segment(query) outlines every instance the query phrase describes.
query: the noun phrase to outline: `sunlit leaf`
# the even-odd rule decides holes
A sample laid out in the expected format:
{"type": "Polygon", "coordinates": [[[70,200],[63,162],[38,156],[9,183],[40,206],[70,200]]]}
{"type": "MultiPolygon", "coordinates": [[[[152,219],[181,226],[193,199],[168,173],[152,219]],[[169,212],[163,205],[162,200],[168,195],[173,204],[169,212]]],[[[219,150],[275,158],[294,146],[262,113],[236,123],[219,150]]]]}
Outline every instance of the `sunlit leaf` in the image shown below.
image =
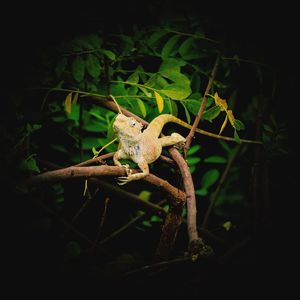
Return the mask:
{"type": "Polygon", "coordinates": [[[174,35],[166,42],[161,52],[161,55],[163,59],[164,59],[168,58],[172,51],[175,47],[180,38],[180,35],[174,35]]]}
{"type": "Polygon", "coordinates": [[[223,157],[217,155],[213,155],[211,156],[210,156],[204,159],[204,162],[207,163],[226,163],[227,160],[223,157]]]}
{"type": "Polygon", "coordinates": [[[137,98],[136,97],[136,101],[143,117],[146,117],[147,113],[147,111],[144,103],[141,99],[137,98]]]}
{"type": "Polygon", "coordinates": [[[72,92],[70,92],[67,96],[65,100],[65,110],[67,113],[71,113],[72,105],[72,92]]]}
{"type": "Polygon", "coordinates": [[[98,78],[101,72],[101,68],[99,60],[96,56],[92,54],[88,54],[86,58],[86,68],[88,73],[94,78],[98,78]]]}
{"type": "Polygon", "coordinates": [[[161,113],[163,111],[164,105],[164,101],[160,94],[155,91],[154,92],[154,93],[156,100],[157,105],[159,113],[161,113]]]}
{"type": "Polygon", "coordinates": [[[226,115],[225,119],[220,129],[219,134],[220,135],[223,131],[225,128],[228,121],[228,116],[226,115]]]}
{"type": "Polygon", "coordinates": [[[161,90],[162,93],[175,100],[182,100],[187,98],[191,93],[191,91],[189,87],[180,85],[176,83],[175,83],[167,85],[164,89],[161,90]]]}
{"type": "Polygon", "coordinates": [[[139,81],[139,76],[138,72],[136,72],[132,73],[128,78],[127,81],[131,83],[137,84],[139,81]]]}
{"type": "Polygon", "coordinates": [[[81,56],[77,56],[73,62],[72,65],[72,74],[75,80],[79,82],[80,82],[84,79],[85,71],[85,64],[83,58],[81,56]]]}
{"type": "Polygon", "coordinates": [[[171,72],[171,71],[174,72],[180,73],[180,68],[186,64],[186,62],[180,59],[172,58],[168,58],[163,61],[160,66],[159,71],[162,74],[167,74],[171,72]]]}

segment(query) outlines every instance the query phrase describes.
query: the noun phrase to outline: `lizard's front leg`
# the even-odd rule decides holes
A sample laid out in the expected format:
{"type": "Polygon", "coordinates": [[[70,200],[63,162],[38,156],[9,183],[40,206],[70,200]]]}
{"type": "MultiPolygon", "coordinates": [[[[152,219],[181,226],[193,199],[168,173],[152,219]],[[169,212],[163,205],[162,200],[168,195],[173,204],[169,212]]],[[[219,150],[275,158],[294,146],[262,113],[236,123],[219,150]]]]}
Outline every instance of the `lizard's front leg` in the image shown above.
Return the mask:
{"type": "Polygon", "coordinates": [[[126,177],[119,177],[118,179],[118,183],[119,185],[123,185],[131,181],[139,180],[145,177],[149,174],[149,167],[147,161],[144,159],[139,162],[138,163],[139,168],[142,170],[142,173],[131,174],[131,173],[126,177]]]}
{"type": "Polygon", "coordinates": [[[129,167],[129,165],[128,164],[122,165],[120,161],[118,160],[123,159],[129,159],[128,155],[121,149],[117,150],[119,151],[116,151],[113,157],[114,164],[117,166],[125,168],[125,169],[127,176],[131,175],[132,171],[129,167]]]}

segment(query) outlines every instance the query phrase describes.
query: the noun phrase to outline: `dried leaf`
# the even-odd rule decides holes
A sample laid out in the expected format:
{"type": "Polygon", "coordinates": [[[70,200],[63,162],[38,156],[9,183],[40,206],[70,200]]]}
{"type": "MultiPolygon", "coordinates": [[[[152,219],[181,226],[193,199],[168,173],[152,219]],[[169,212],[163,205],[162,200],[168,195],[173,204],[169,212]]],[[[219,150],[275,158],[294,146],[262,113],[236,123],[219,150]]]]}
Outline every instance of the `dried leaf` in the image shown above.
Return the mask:
{"type": "Polygon", "coordinates": [[[221,127],[219,134],[220,135],[223,131],[228,121],[228,115],[226,115],[225,119],[221,127]]]}
{"type": "Polygon", "coordinates": [[[214,96],[215,104],[219,106],[221,109],[221,111],[227,111],[227,107],[228,107],[227,103],[225,99],[221,99],[218,94],[217,91],[214,96]]]}
{"type": "Polygon", "coordinates": [[[72,92],[70,92],[67,96],[65,100],[65,110],[67,113],[71,113],[72,105],[72,92]]]}
{"type": "Polygon", "coordinates": [[[235,118],[234,118],[232,110],[228,110],[227,113],[227,115],[231,124],[234,128],[236,128],[235,125],[235,118]]]}

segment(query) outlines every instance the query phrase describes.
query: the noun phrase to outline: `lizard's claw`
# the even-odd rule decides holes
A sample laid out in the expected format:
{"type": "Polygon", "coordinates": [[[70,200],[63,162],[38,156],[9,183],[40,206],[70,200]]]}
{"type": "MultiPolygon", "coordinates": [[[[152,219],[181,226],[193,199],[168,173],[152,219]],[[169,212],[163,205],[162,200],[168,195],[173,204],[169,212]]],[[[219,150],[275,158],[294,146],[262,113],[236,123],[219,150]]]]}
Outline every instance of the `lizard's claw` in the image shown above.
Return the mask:
{"type": "Polygon", "coordinates": [[[124,185],[130,181],[129,179],[130,178],[125,176],[123,177],[118,177],[117,182],[118,185],[124,185]]]}

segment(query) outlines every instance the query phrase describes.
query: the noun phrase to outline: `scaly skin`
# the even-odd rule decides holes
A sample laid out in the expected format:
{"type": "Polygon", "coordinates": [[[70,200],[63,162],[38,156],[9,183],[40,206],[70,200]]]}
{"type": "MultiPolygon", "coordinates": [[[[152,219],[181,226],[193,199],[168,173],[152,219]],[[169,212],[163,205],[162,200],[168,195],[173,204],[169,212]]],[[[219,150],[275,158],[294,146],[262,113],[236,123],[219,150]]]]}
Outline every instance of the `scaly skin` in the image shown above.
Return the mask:
{"type": "MultiPolygon", "coordinates": [[[[162,151],[162,147],[175,145],[182,147],[185,142],[185,138],[177,133],[173,133],[169,136],[158,138],[165,124],[171,122],[175,123],[190,129],[190,125],[171,115],[167,114],[163,114],[153,119],[146,129],[142,132],[143,125],[131,117],[127,117],[122,114],[118,114],[113,125],[113,128],[121,143],[121,147],[114,155],[113,159],[115,165],[125,167],[127,176],[118,178],[118,184],[123,185],[131,181],[140,180],[149,174],[149,169],[148,165],[158,159],[162,151]],[[119,160],[122,159],[129,159],[138,164],[139,167],[142,171],[142,173],[133,174],[132,175],[128,165],[122,165],[119,160]]],[[[229,141],[234,141],[233,138],[218,135],[199,129],[195,129],[198,133],[212,137],[229,141]]],[[[241,139],[242,142],[257,143],[256,141],[246,140],[241,139]]]]}

